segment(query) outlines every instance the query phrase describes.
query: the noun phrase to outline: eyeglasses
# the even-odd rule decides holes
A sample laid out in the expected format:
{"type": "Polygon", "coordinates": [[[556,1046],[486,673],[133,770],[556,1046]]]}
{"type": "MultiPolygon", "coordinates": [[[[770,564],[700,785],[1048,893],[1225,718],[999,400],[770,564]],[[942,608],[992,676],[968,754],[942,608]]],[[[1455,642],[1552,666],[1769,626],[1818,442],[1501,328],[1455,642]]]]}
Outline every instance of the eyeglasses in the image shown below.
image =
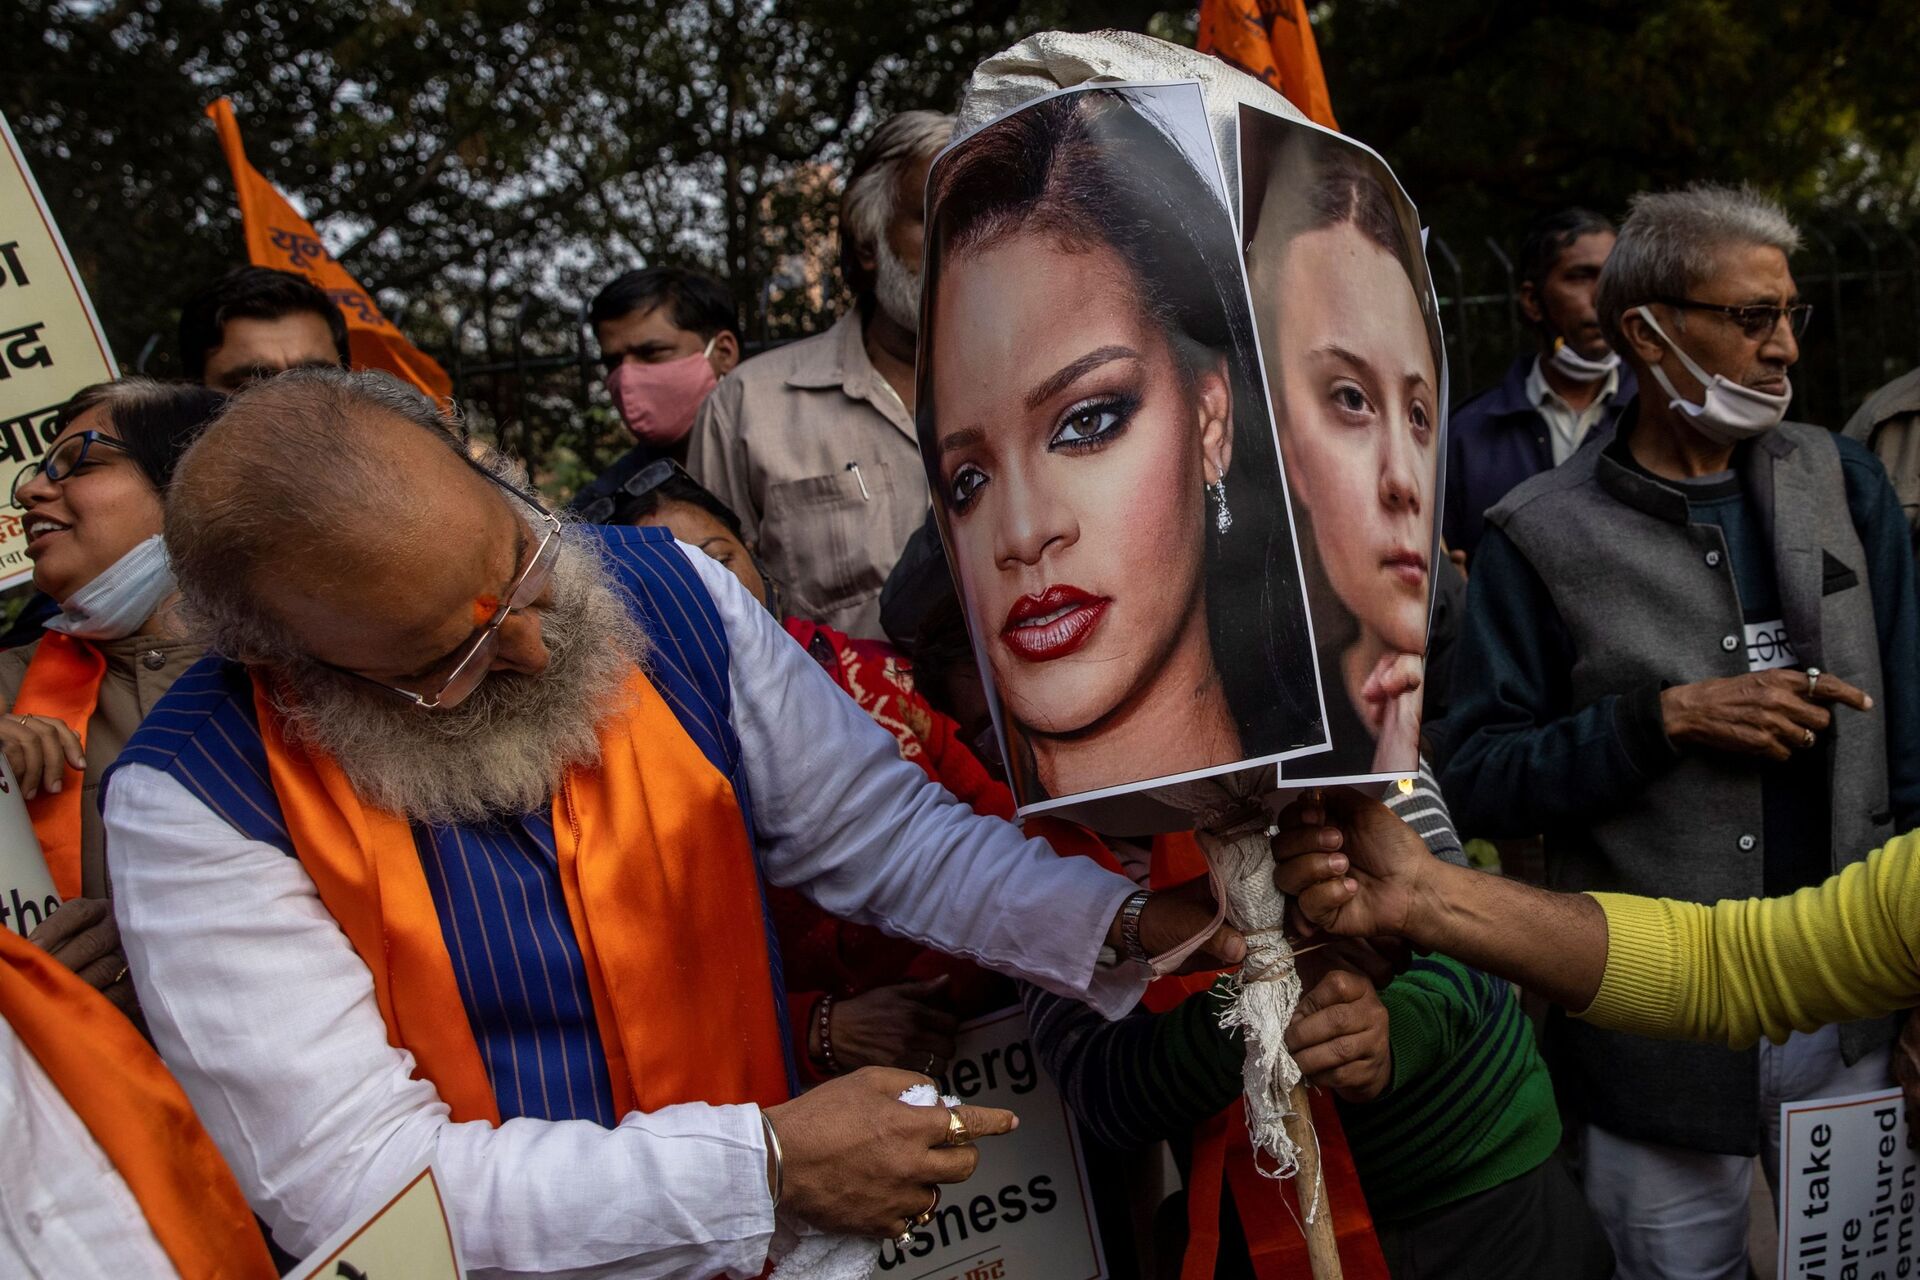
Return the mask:
{"type": "Polygon", "coordinates": [[[427,710],[450,709],[462,703],[485,679],[499,650],[499,630],[508,617],[533,605],[545,593],[560,553],[562,522],[538,503],[486,469],[476,466],[475,470],[530,508],[545,529],[530,559],[507,590],[505,600],[476,635],[438,665],[453,664],[434,692],[423,695],[334,664],[319,662],[323,666],[375,686],[427,710]]]}
{"type": "Polygon", "coordinates": [[[9,491],[9,499],[15,507],[21,507],[19,491],[37,475],[44,474],[49,481],[58,482],[70,476],[86,459],[96,446],[129,454],[127,446],[117,439],[94,430],[87,430],[67,437],[42,460],[26,465],[15,477],[9,491]]]}
{"type": "Polygon", "coordinates": [[[640,498],[677,476],[693,483],[691,475],[678,463],[670,458],[663,458],[647,464],[621,484],[617,490],[599,497],[575,509],[579,518],[588,523],[603,524],[613,522],[617,513],[628,504],[626,500],[640,498]]]}
{"type": "Polygon", "coordinates": [[[1770,336],[1783,318],[1788,322],[1792,334],[1797,337],[1803,334],[1811,315],[1812,305],[1804,303],[1778,305],[1768,304],[1735,305],[1715,304],[1682,298],[1662,297],[1654,300],[1676,309],[1712,312],[1727,316],[1749,340],[1759,340],[1770,336]]]}

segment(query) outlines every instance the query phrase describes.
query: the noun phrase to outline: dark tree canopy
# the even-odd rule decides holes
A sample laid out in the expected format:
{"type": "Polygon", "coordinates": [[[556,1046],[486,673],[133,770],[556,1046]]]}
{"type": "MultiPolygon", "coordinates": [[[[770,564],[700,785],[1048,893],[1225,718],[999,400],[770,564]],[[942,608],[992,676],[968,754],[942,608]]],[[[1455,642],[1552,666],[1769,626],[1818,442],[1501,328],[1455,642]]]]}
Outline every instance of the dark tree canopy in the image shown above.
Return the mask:
{"type": "MultiPolygon", "coordinates": [[[[728,281],[754,340],[811,332],[839,306],[830,242],[838,166],[877,120],[902,107],[947,106],[978,58],[1036,29],[1123,26],[1191,40],[1194,10],[1081,0],[351,0],[11,0],[0,8],[0,106],[22,140],[123,361],[168,374],[178,302],[242,254],[230,180],[202,107],[221,93],[234,99],[252,162],[306,209],[341,258],[421,346],[468,367],[577,352],[579,302],[616,271],[656,261],[700,265],[728,281]]],[[[1909,221],[1920,201],[1920,82],[1908,63],[1920,40],[1920,6],[1884,0],[1769,6],[1710,0],[1606,0],[1578,5],[1512,0],[1334,0],[1316,9],[1316,25],[1342,127],[1385,153],[1434,227],[1457,243],[1505,240],[1536,210],[1573,201],[1617,211],[1632,191],[1703,177],[1753,180],[1786,197],[1798,212],[1840,212],[1878,226],[1909,221]]],[[[563,491],[622,444],[601,396],[571,367],[466,379],[476,421],[563,491]]]]}

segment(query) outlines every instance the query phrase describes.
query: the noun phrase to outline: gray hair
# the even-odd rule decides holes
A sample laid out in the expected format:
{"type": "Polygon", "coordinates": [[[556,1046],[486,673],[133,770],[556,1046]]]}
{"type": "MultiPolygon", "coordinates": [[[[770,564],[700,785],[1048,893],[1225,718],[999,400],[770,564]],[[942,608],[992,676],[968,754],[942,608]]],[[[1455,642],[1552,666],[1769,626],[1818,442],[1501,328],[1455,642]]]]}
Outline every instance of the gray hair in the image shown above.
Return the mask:
{"type": "Polygon", "coordinates": [[[855,296],[863,301],[873,297],[875,282],[859,261],[859,250],[872,248],[882,242],[896,213],[896,191],[900,174],[913,164],[938,153],[951,139],[956,119],[950,114],[926,110],[901,111],[884,122],[860,151],[851,170],[841,202],[839,226],[839,249],[841,276],[855,296]]]}
{"type": "Polygon", "coordinates": [[[368,431],[415,427],[428,432],[456,454],[465,452],[451,422],[427,396],[386,373],[302,367],[253,384],[236,394],[180,461],[166,503],[165,540],[190,630],[208,648],[234,660],[260,665],[297,666],[309,660],[283,623],[260,605],[253,589],[262,576],[291,561],[316,564],[339,562],[343,511],[404,507],[407,481],[372,450],[355,447],[368,431]]]}
{"type": "Polygon", "coordinates": [[[1727,247],[1766,246],[1790,255],[1800,247],[1800,233],[1778,203],[1751,187],[1696,183],[1677,191],[1637,194],[1598,282],[1596,305],[1599,321],[1610,346],[1623,353],[1629,350],[1620,323],[1629,310],[1664,297],[1684,297],[1716,271],[1718,252],[1727,247]]]}

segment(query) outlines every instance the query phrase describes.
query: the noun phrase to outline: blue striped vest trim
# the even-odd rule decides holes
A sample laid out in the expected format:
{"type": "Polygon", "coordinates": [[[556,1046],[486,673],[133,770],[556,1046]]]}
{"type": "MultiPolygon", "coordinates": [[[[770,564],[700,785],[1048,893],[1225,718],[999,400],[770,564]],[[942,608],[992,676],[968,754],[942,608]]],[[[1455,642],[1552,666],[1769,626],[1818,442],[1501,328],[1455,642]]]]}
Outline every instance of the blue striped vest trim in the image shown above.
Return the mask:
{"type": "MultiPolygon", "coordinates": [[[[584,965],[561,892],[551,815],[545,811],[476,825],[415,827],[415,837],[463,1000],[503,1118],[590,1119],[609,1127],[618,1123],[584,965]]],[[[740,743],[731,722],[730,650],[721,617],[692,565],[665,530],[579,525],[575,535],[601,538],[611,575],[652,642],[650,676],[690,737],[732,784],[747,830],[755,830],[740,743]]],[[[149,715],[103,779],[129,763],[145,764],[176,779],[240,834],[295,853],[271,785],[248,675],[242,667],[209,656],[184,673],[149,715]]],[[[762,892],[762,920],[772,966],[776,1009],[785,1009],[777,940],[762,892]]],[[[794,1079],[793,1045],[785,1044],[789,1081],[794,1079]]]]}

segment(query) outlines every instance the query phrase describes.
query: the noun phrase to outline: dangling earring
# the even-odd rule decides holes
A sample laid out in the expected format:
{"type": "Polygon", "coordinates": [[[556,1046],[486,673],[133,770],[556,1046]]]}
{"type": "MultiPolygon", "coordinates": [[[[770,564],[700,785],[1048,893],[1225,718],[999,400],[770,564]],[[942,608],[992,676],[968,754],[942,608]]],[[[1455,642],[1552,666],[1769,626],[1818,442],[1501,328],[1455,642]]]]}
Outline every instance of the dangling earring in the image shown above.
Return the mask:
{"type": "Polygon", "coordinates": [[[1214,501],[1216,508],[1215,523],[1217,532],[1222,535],[1226,534],[1232,526],[1232,515],[1227,503],[1224,476],[1205,487],[1214,501]]]}

